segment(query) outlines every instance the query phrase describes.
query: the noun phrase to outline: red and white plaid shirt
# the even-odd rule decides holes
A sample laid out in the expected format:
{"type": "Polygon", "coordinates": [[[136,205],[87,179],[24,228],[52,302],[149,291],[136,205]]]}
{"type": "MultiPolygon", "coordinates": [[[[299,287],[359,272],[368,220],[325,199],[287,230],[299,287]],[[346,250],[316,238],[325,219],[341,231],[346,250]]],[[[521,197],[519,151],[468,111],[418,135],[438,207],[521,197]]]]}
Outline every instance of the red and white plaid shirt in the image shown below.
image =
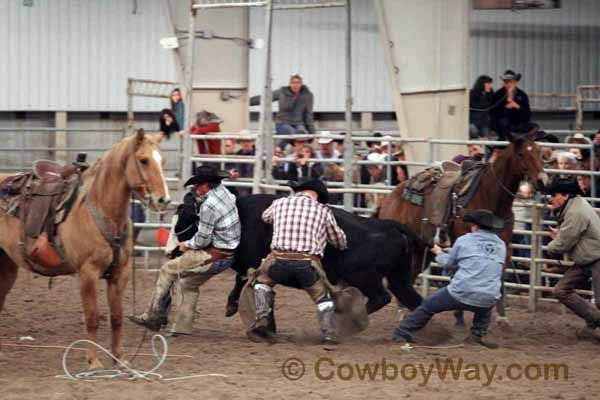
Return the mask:
{"type": "Polygon", "coordinates": [[[327,240],[334,246],[341,250],[347,247],[346,236],[342,229],[338,226],[332,211],[326,206],[313,200],[309,195],[299,193],[288,197],[275,200],[269,208],[263,212],[262,219],[267,223],[272,223],[274,227],[271,249],[286,252],[306,253],[322,257],[327,240]]]}

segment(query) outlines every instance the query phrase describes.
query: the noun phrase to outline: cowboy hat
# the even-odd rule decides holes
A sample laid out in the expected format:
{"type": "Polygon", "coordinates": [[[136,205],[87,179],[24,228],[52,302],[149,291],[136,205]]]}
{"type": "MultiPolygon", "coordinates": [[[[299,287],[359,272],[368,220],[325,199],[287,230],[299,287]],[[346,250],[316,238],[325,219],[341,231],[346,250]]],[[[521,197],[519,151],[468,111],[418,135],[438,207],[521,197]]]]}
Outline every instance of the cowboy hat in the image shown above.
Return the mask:
{"type": "Polygon", "coordinates": [[[503,75],[500,75],[500,79],[504,81],[511,80],[520,81],[521,77],[521,74],[518,74],[511,70],[506,70],[503,75]]]}
{"type": "Polygon", "coordinates": [[[328,144],[332,142],[333,142],[333,138],[330,137],[331,135],[330,131],[325,131],[321,133],[322,137],[318,139],[318,143],[321,144],[328,144]]]}
{"type": "Polygon", "coordinates": [[[552,181],[548,186],[546,190],[546,194],[552,196],[558,193],[575,196],[576,195],[583,195],[581,189],[575,180],[571,178],[557,178],[552,181]]]}
{"type": "Polygon", "coordinates": [[[504,221],[500,218],[494,215],[491,211],[484,209],[477,209],[475,210],[466,210],[462,220],[465,222],[469,222],[475,224],[484,229],[496,231],[501,231],[504,227],[504,221]]]}
{"type": "Polygon", "coordinates": [[[218,182],[225,178],[229,178],[230,176],[229,172],[225,171],[219,170],[211,166],[198,166],[195,171],[195,175],[190,178],[185,182],[184,186],[196,185],[205,183],[210,182],[218,182]]]}
{"type": "Polygon", "coordinates": [[[324,183],[320,180],[316,179],[305,178],[298,181],[289,181],[287,186],[291,187],[294,192],[296,192],[308,190],[316,192],[318,197],[318,202],[326,205],[329,201],[329,194],[327,188],[324,183]]]}

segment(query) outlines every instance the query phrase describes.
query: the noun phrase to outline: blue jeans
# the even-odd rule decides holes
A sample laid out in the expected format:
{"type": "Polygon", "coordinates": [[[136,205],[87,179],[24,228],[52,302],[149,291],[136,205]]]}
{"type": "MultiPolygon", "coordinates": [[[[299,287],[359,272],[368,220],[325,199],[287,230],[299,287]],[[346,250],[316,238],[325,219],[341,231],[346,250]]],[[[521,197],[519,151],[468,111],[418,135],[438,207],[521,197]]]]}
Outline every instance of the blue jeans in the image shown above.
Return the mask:
{"type": "Polygon", "coordinates": [[[297,134],[297,130],[302,130],[306,131],[306,128],[301,124],[276,123],[276,134],[281,135],[292,135],[297,134]]]}
{"type": "Polygon", "coordinates": [[[417,331],[423,328],[434,315],[445,311],[460,310],[467,310],[473,312],[474,316],[471,330],[472,334],[481,337],[485,335],[491,323],[492,311],[493,306],[487,308],[471,306],[460,302],[452,297],[446,288],[442,288],[423,300],[422,304],[405,319],[401,321],[399,327],[395,330],[394,334],[405,338],[412,341],[412,335],[417,331]]]}

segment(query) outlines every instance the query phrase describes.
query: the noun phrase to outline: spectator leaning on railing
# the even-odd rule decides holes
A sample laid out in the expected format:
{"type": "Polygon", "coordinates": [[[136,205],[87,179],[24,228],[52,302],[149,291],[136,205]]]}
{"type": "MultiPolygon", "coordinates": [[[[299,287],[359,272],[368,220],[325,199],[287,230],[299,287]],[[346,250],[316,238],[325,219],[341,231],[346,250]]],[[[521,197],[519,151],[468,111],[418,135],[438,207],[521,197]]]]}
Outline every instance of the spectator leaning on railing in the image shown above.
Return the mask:
{"type": "Polygon", "coordinates": [[[575,264],[567,269],[563,277],[554,288],[554,295],[563,304],[586,321],[586,326],[577,334],[580,338],[600,341],[600,333],[596,328],[600,327],[600,312],[597,306],[600,305],[600,218],[588,202],[580,197],[581,191],[574,179],[557,179],[549,186],[547,192],[551,197],[553,213],[558,217],[559,229],[549,228],[552,240],[548,245],[548,251],[555,254],[567,254],[575,264]],[[596,306],[576,294],[574,289],[582,283],[586,282],[591,276],[596,306]]]}

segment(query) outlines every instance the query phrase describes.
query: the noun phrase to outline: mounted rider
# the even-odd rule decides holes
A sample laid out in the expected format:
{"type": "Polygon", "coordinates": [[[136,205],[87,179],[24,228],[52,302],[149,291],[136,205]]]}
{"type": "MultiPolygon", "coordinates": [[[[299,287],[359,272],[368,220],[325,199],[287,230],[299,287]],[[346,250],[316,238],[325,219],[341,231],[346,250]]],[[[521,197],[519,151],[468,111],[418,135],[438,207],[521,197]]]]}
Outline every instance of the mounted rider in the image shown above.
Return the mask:
{"type": "Polygon", "coordinates": [[[256,341],[272,341],[274,334],[269,321],[274,305],[274,286],[277,284],[305,290],[317,305],[321,328],[321,340],[326,343],[335,343],[334,301],[321,262],[327,241],[342,251],[347,248],[346,235],[338,225],[332,212],[327,206],[329,192],[321,180],[305,180],[300,182],[290,182],[294,195],[276,200],[264,212],[261,217],[266,223],[273,224],[273,235],[270,254],[263,261],[257,272],[253,285],[256,308],[256,320],[247,333],[250,339],[256,341]]]}
{"type": "Polygon", "coordinates": [[[179,244],[179,249],[183,255],[167,262],[161,267],[153,296],[145,312],[137,316],[131,316],[130,320],[157,332],[166,320],[168,298],[171,287],[178,280],[182,299],[178,312],[170,329],[171,335],[191,334],[200,287],[212,277],[229,268],[233,263],[234,252],[240,242],[241,228],[235,197],[221,183],[222,179],[227,178],[230,174],[210,166],[201,166],[196,169],[196,174],[186,182],[185,186],[193,186],[197,197],[196,201],[200,204],[198,211],[198,230],[193,238],[179,244]]]}

